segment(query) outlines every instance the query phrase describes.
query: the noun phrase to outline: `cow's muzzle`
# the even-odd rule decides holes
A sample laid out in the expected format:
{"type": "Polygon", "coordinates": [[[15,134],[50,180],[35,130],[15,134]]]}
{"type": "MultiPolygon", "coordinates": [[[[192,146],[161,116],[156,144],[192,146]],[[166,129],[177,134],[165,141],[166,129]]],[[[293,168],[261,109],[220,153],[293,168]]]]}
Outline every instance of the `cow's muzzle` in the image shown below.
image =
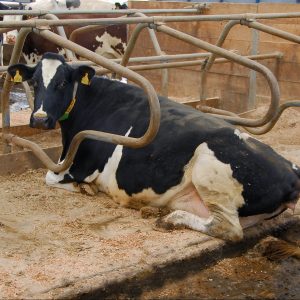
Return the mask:
{"type": "Polygon", "coordinates": [[[35,128],[48,130],[46,129],[54,129],[55,127],[55,123],[48,117],[31,117],[30,123],[30,127],[35,128]]]}

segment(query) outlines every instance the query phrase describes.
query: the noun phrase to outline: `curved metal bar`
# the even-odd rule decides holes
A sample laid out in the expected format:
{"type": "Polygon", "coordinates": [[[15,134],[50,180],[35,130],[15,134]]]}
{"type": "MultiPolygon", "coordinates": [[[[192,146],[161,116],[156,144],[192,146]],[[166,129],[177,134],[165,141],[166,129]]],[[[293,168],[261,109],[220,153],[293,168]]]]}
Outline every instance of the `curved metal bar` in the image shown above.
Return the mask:
{"type": "MultiPolygon", "coordinates": [[[[256,135],[260,135],[264,134],[268,132],[274,127],[284,110],[291,107],[300,107],[300,101],[295,100],[293,101],[288,101],[280,105],[278,109],[277,113],[269,123],[260,128],[251,128],[243,127],[245,130],[252,134],[256,135]]],[[[238,115],[232,112],[227,111],[206,106],[202,105],[198,105],[196,108],[203,112],[208,113],[214,116],[219,115],[225,115],[229,116],[238,117],[238,115]]]]}
{"type": "MultiPolygon", "coordinates": [[[[234,26],[239,24],[276,36],[295,43],[300,43],[300,37],[294,34],[263,24],[258,22],[253,19],[248,20],[246,19],[241,19],[240,21],[236,20],[229,21],[225,26],[216,44],[216,45],[221,47],[223,44],[230,31],[234,26]]],[[[264,134],[273,128],[281,114],[286,108],[291,107],[295,104],[294,106],[299,106],[299,103],[295,102],[287,102],[278,107],[278,111],[276,116],[276,113],[273,119],[262,128],[255,129],[245,128],[248,132],[258,135],[264,134]]],[[[201,99],[204,95],[206,79],[207,72],[211,67],[215,60],[216,55],[212,54],[207,60],[201,71],[201,91],[200,95],[201,99]]]]}
{"type": "Polygon", "coordinates": [[[262,126],[270,121],[277,112],[279,104],[280,94],[278,83],[274,75],[269,69],[262,65],[256,62],[249,59],[236,54],[229,51],[208,43],[187,34],[171,28],[165,25],[153,25],[157,31],[163,32],[178,39],[182,40],[200,48],[231,60],[256,71],[260,72],[266,79],[270,87],[271,93],[271,103],[269,108],[265,116],[260,119],[251,119],[236,117],[226,116],[222,116],[222,118],[232,123],[232,124],[246,126],[251,127],[255,127],[262,126]]]}
{"type": "Polygon", "coordinates": [[[125,66],[127,65],[134,49],[134,47],[141,31],[149,25],[147,24],[138,24],[134,29],[131,34],[129,41],[128,41],[126,49],[123,57],[122,58],[120,65],[125,66]]]}
{"type": "Polygon", "coordinates": [[[34,110],[34,102],[32,94],[29,86],[27,82],[22,82],[23,87],[25,91],[26,96],[29,106],[32,111],[34,110]]]}
{"type": "Polygon", "coordinates": [[[197,109],[205,113],[207,113],[215,115],[215,114],[220,115],[225,115],[229,116],[238,117],[238,115],[232,112],[223,110],[221,109],[214,108],[209,106],[203,105],[199,104],[201,105],[197,105],[196,108],[197,109]]]}
{"type": "Polygon", "coordinates": [[[140,75],[98,55],[91,51],[79,45],[69,41],[48,30],[43,30],[33,29],[33,32],[61,46],[69,49],[95,63],[111,70],[129,79],[142,87],[148,97],[150,109],[150,116],[149,125],[144,135],[138,138],[128,137],[118,135],[110,133],[88,130],[82,131],[75,135],[71,143],[63,163],[61,164],[55,164],[40,147],[33,143],[21,138],[10,135],[3,135],[3,138],[8,141],[27,148],[31,149],[40,160],[44,163],[46,167],[54,172],[60,172],[69,168],[72,163],[79,146],[82,141],[87,138],[90,139],[117,144],[121,144],[128,147],[137,148],[145,146],[151,142],[158,132],[160,121],[160,108],[157,96],[154,89],[150,83],[140,75]]]}
{"type": "MultiPolygon", "coordinates": [[[[156,55],[161,56],[165,54],[161,49],[156,34],[154,30],[148,27],[147,27],[149,35],[153,45],[154,50],[156,54],[156,55]]],[[[163,68],[162,67],[161,74],[161,87],[162,95],[166,97],[168,96],[168,70],[163,68]]],[[[135,45],[138,36],[141,31],[140,32],[138,28],[138,34],[136,37],[134,44],[133,43],[129,51],[125,51],[124,55],[124,57],[126,53],[126,59],[121,61],[121,65],[125,66],[127,65],[135,45]]],[[[138,12],[134,14],[134,16],[139,17],[147,17],[142,13],[138,12]]]]}
{"type": "MultiPolygon", "coordinates": [[[[220,47],[222,46],[230,31],[234,26],[240,24],[240,20],[233,20],[231,21],[230,21],[225,25],[223,30],[220,35],[217,41],[216,46],[220,47]]],[[[208,59],[206,65],[205,64],[205,69],[206,71],[209,70],[212,65],[213,64],[216,57],[216,53],[212,53],[208,59]]]]}
{"type": "Polygon", "coordinates": [[[289,101],[284,103],[280,105],[276,114],[271,121],[264,126],[260,128],[249,128],[245,127],[243,128],[249,132],[249,133],[257,135],[261,135],[266,133],[272,129],[275,125],[282,114],[287,108],[294,107],[300,107],[300,101],[294,100],[296,101],[289,101]]]}
{"type": "MultiPolygon", "coordinates": [[[[207,59],[205,64],[202,67],[200,73],[200,100],[206,98],[206,89],[207,73],[215,61],[216,55],[217,54],[213,53],[207,59]]],[[[217,41],[216,46],[221,47],[222,47],[223,44],[233,26],[240,24],[240,20],[231,20],[226,24],[217,41]]]]}
{"type": "MultiPolygon", "coordinates": [[[[9,93],[13,84],[11,80],[11,78],[9,74],[7,74],[4,83],[1,95],[1,101],[2,123],[2,131],[4,134],[8,132],[9,131],[10,123],[9,98],[9,93]]],[[[19,61],[24,42],[27,36],[31,30],[31,28],[23,28],[19,31],[18,36],[15,45],[13,49],[10,61],[10,65],[17,63],[19,61]]],[[[10,148],[8,144],[4,142],[3,152],[6,153],[10,152],[10,148]]]]}

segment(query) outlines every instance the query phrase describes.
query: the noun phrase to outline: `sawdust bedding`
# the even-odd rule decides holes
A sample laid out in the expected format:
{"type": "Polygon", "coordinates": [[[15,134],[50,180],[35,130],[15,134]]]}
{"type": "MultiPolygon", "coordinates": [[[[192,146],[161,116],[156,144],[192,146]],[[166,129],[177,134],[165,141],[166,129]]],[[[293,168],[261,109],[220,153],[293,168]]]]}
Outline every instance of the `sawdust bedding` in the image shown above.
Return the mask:
{"type": "MultiPolygon", "coordinates": [[[[186,230],[179,230],[167,234],[153,230],[155,218],[142,219],[139,211],[119,207],[107,196],[102,194],[92,197],[47,187],[44,181],[46,170],[32,170],[20,175],[12,175],[5,177],[0,177],[0,237],[1,241],[0,254],[1,267],[0,272],[0,287],[1,295],[10,298],[36,295],[54,286],[64,286],[66,280],[75,280],[80,275],[93,274],[99,270],[111,270],[141,263],[149,251],[165,251],[170,245],[197,237],[197,233],[186,230]]],[[[262,141],[271,145],[287,158],[300,165],[300,109],[289,109],[282,116],[278,123],[271,132],[261,137],[262,141]]],[[[59,139],[59,132],[54,132],[44,137],[32,137],[52,145],[54,138],[59,139]]]]}

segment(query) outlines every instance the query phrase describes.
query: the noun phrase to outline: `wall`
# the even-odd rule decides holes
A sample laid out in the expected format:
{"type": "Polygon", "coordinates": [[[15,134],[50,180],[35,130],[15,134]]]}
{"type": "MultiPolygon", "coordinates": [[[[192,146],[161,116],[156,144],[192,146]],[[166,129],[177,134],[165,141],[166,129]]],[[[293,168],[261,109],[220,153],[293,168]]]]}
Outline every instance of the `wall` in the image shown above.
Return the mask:
{"type": "MultiPolygon", "coordinates": [[[[220,97],[220,107],[237,112],[247,111],[252,108],[249,104],[249,92],[250,70],[234,63],[223,63],[212,67],[207,79],[207,97],[220,97]]],[[[279,51],[285,53],[281,60],[273,59],[259,61],[267,66],[277,76],[280,87],[282,100],[299,99],[300,91],[300,73],[299,69],[300,57],[300,45],[263,33],[259,32],[258,54],[279,51]]],[[[169,96],[186,100],[199,98],[199,73],[200,67],[185,67],[174,69],[169,69],[169,96]]],[[[221,14],[290,12],[300,11],[300,7],[296,4],[263,4],[210,3],[210,9],[204,13],[208,15],[221,14]]],[[[213,44],[215,44],[224,26],[226,21],[216,22],[196,22],[168,23],[167,25],[213,44]]],[[[230,32],[223,46],[229,50],[237,50],[239,54],[247,55],[251,53],[253,30],[245,26],[237,25],[230,32]]],[[[157,34],[162,50],[169,54],[204,52],[202,50],[158,32],[157,34]]],[[[185,2],[139,2],[129,2],[129,6],[136,9],[147,8],[183,8],[193,4],[185,2]]],[[[299,35],[300,31],[300,19],[278,19],[261,22],[289,32],[299,35]]],[[[146,29],[141,35],[135,48],[133,56],[146,56],[155,54],[146,29]]],[[[258,75],[256,80],[257,88],[252,90],[256,93],[256,101],[269,101],[269,89],[263,77],[258,75]]],[[[149,79],[159,93],[161,92],[161,71],[144,71],[140,73],[149,79]]],[[[132,24],[130,31],[134,28],[132,24]]]]}

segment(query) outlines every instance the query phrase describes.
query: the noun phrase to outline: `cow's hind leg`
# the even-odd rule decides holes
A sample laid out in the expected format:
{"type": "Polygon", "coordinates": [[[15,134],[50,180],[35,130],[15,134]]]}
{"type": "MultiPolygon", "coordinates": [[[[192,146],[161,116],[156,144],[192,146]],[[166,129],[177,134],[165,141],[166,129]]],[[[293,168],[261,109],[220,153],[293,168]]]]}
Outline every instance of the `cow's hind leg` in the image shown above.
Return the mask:
{"type": "Polygon", "coordinates": [[[239,220],[238,212],[238,208],[243,205],[244,201],[242,195],[243,187],[232,175],[232,171],[230,165],[223,163],[217,159],[212,151],[204,143],[197,148],[192,167],[191,178],[194,186],[198,193],[200,199],[202,200],[209,211],[210,215],[207,219],[195,213],[184,212],[185,208],[175,211],[162,219],[163,223],[172,224],[176,226],[183,225],[189,228],[200,231],[209,235],[227,240],[236,241],[242,239],[243,233],[239,220]]]}
{"type": "Polygon", "coordinates": [[[210,223],[212,222],[212,218],[211,217],[207,218],[203,218],[196,215],[192,213],[182,210],[176,210],[164,217],[157,220],[157,226],[160,227],[167,229],[171,229],[184,227],[188,228],[208,234],[209,228],[210,223]]]}
{"type": "Polygon", "coordinates": [[[226,240],[233,241],[237,241],[243,239],[243,231],[241,225],[240,227],[238,216],[232,216],[231,214],[229,218],[223,211],[219,213],[215,211],[212,212],[210,217],[206,218],[200,217],[192,213],[185,211],[181,210],[177,210],[158,220],[157,225],[164,228],[169,229],[179,228],[184,227],[199,231],[208,235],[226,240]]]}

